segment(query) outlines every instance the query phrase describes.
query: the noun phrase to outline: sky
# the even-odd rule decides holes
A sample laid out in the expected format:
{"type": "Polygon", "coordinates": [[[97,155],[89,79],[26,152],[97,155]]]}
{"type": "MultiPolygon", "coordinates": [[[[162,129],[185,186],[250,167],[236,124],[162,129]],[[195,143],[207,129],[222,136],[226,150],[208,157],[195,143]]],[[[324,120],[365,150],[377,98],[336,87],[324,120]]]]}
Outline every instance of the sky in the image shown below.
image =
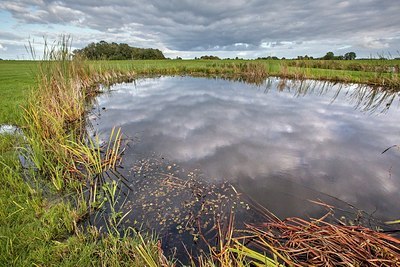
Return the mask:
{"type": "Polygon", "coordinates": [[[340,56],[353,50],[359,57],[400,57],[400,0],[358,0],[348,1],[326,0],[229,0],[145,0],[73,0],[56,1],[50,0],[0,0],[0,59],[32,59],[25,47],[31,42],[38,52],[43,50],[44,39],[51,43],[64,34],[71,36],[73,49],[83,47],[92,42],[105,41],[109,42],[126,43],[132,46],[159,49],[168,57],[194,58],[204,55],[216,55],[222,58],[232,57],[251,58],[273,56],[291,58],[301,55],[320,57],[331,51],[340,56]]]}

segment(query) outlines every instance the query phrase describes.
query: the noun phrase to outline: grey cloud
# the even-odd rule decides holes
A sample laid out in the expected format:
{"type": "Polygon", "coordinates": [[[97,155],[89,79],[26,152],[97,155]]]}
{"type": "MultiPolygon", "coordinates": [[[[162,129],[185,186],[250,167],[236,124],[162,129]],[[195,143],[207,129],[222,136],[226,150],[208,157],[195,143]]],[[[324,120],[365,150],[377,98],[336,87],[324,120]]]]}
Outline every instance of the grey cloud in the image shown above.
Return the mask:
{"type": "Polygon", "coordinates": [[[25,23],[62,24],[70,24],[91,28],[110,35],[110,38],[117,37],[119,32],[130,33],[135,36],[142,34],[141,39],[151,40],[156,46],[171,50],[190,51],[207,50],[216,51],[233,50],[236,43],[247,43],[248,47],[240,47],[236,50],[255,51],[266,50],[260,45],[267,42],[276,44],[271,49],[285,41],[294,43],[293,47],[305,48],[305,43],[312,41],[322,44],[333,43],[343,46],[343,42],[349,42],[352,47],[363,49],[391,49],[400,42],[383,42],[388,38],[399,37],[400,7],[396,2],[387,0],[341,1],[336,0],[320,1],[315,0],[309,1],[263,1],[259,0],[247,1],[240,0],[230,1],[210,1],[178,0],[170,1],[152,0],[143,2],[118,0],[114,1],[39,1],[2,1],[0,7],[12,13],[15,18],[25,23]],[[359,40],[367,40],[360,44],[359,40]]]}
{"type": "Polygon", "coordinates": [[[0,40],[18,41],[25,39],[23,38],[19,35],[11,32],[5,31],[0,31],[0,40]]]}

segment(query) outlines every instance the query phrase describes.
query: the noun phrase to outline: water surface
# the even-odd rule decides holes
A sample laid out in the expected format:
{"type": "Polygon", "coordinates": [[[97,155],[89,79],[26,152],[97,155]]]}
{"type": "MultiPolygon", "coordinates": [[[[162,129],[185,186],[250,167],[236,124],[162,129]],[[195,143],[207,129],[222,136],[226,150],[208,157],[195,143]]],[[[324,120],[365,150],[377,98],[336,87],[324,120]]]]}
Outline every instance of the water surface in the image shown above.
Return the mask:
{"type": "MultiPolygon", "coordinates": [[[[124,155],[124,174],[128,179],[127,184],[134,188],[127,200],[136,215],[132,220],[146,217],[150,211],[152,221],[148,226],[153,228],[176,209],[176,216],[187,210],[183,217],[189,218],[194,213],[181,203],[201,200],[204,193],[214,190],[220,199],[216,205],[229,206],[228,202],[235,202],[244,212],[249,208],[237,198],[236,190],[257,202],[282,218],[291,216],[318,217],[326,210],[307,200],[316,200],[337,206],[355,207],[382,220],[398,219],[400,212],[400,164],[400,151],[394,148],[382,153],[388,147],[399,143],[400,133],[398,95],[375,91],[355,86],[331,85],[316,82],[288,84],[281,80],[273,78],[258,86],[225,80],[187,77],[161,77],[138,80],[134,83],[123,83],[112,86],[111,91],[98,97],[96,108],[91,116],[94,129],[105,139],[113,126],[121,127],[124,134],[132,140],[124,155]],[[191,187],[179,187],[192,177],[197,177],[191,187]],[[168,183],[170,190],[156,183],[157,179],[168,183]],[[157,205],[154,195],[163,196],[157,205]],[[146,205],[137,200],[150,199],[146,205]],[[173,193],[180,188],[181,193],[173,193]]],[[[169,224],[169,231],[179,231],[181,223],[169,224]]],[[[197,206],[197,211],[205,208],[197,206]]]]}

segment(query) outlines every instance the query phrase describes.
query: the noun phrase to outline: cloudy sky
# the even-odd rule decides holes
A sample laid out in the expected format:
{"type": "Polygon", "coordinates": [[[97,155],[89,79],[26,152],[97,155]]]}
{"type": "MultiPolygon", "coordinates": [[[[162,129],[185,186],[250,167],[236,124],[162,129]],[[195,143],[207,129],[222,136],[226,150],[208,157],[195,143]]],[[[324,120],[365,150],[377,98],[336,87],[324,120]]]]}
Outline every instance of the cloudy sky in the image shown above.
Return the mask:
{"type": "Polygon", "coordinates": [[[114,0],[62,0],[58,1],[46,0],[0,0],[0,59],[29,59],[25,47],[32,39],[39,50],[45,36],[48,40],[54,40],[61,34],[71,34],[74,48],[82,48],[91,42],[104,40],[127,43],[133,46],[159,48],[167,57],[177,57],[190,58],[207,54],[217,55],[221,57],[237,57],[252,58],[263,56],[293,57],[306,54],[318,57],[322,56],[328,51],[332,51],[336,54],[343,54],[350,51],[356,52],[359,57],[377,56],[383,54],[399,57],[400,43],[400,3],[396,0],[359,0],[349,1],[327,0],[287,0],[283,1],[269,0],[233,0],[229,1],[215,0],[148,0],[144,1],[114,0]]]}

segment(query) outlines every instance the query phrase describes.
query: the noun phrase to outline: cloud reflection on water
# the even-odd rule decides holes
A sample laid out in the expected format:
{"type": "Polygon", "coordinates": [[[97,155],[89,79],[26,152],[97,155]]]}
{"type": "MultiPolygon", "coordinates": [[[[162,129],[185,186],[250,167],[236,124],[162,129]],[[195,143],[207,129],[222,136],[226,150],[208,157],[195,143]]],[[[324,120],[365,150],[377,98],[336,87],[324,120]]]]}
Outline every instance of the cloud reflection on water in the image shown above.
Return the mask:
{"type": "Polygon", "coordinates": [[[107,109],[101,113],[100,122],[96,129],[105,134],[114,126],[121,126],[124,133],[131,136],[138,136],[140,140],[125,157],[129,161],[129,153],[157,153],[188,168],[200,168],[210,180],[229,180],[237,184],[254,199],[276,211],[280,216],[291,216],[309,212],[304,205],[304,199],[321,197],[320,192],[339,198],[371,213],[375,211],[379,217],[392,219],[400,214],[398,206],[400,185],[398,164],[400,157],[396,150],[381,154],[384,149],[398,142],[400,127],[398,123],[399,110],[395,106],[384,113],[362,112],[354,106],[355,100],[349,96],[355,95],[355,86],[345,88],[332,103],[339,86],[318,91],[318,87],[309,94],[286,88],[283,92],[275,89],[280,80],[270,79],[270,89],[230,81],[183,77],[163,77],[156,79],[142,79],[133,84],[121,84],[113,86],[113,92],[98,97],[98,105],[107,109]]]}

